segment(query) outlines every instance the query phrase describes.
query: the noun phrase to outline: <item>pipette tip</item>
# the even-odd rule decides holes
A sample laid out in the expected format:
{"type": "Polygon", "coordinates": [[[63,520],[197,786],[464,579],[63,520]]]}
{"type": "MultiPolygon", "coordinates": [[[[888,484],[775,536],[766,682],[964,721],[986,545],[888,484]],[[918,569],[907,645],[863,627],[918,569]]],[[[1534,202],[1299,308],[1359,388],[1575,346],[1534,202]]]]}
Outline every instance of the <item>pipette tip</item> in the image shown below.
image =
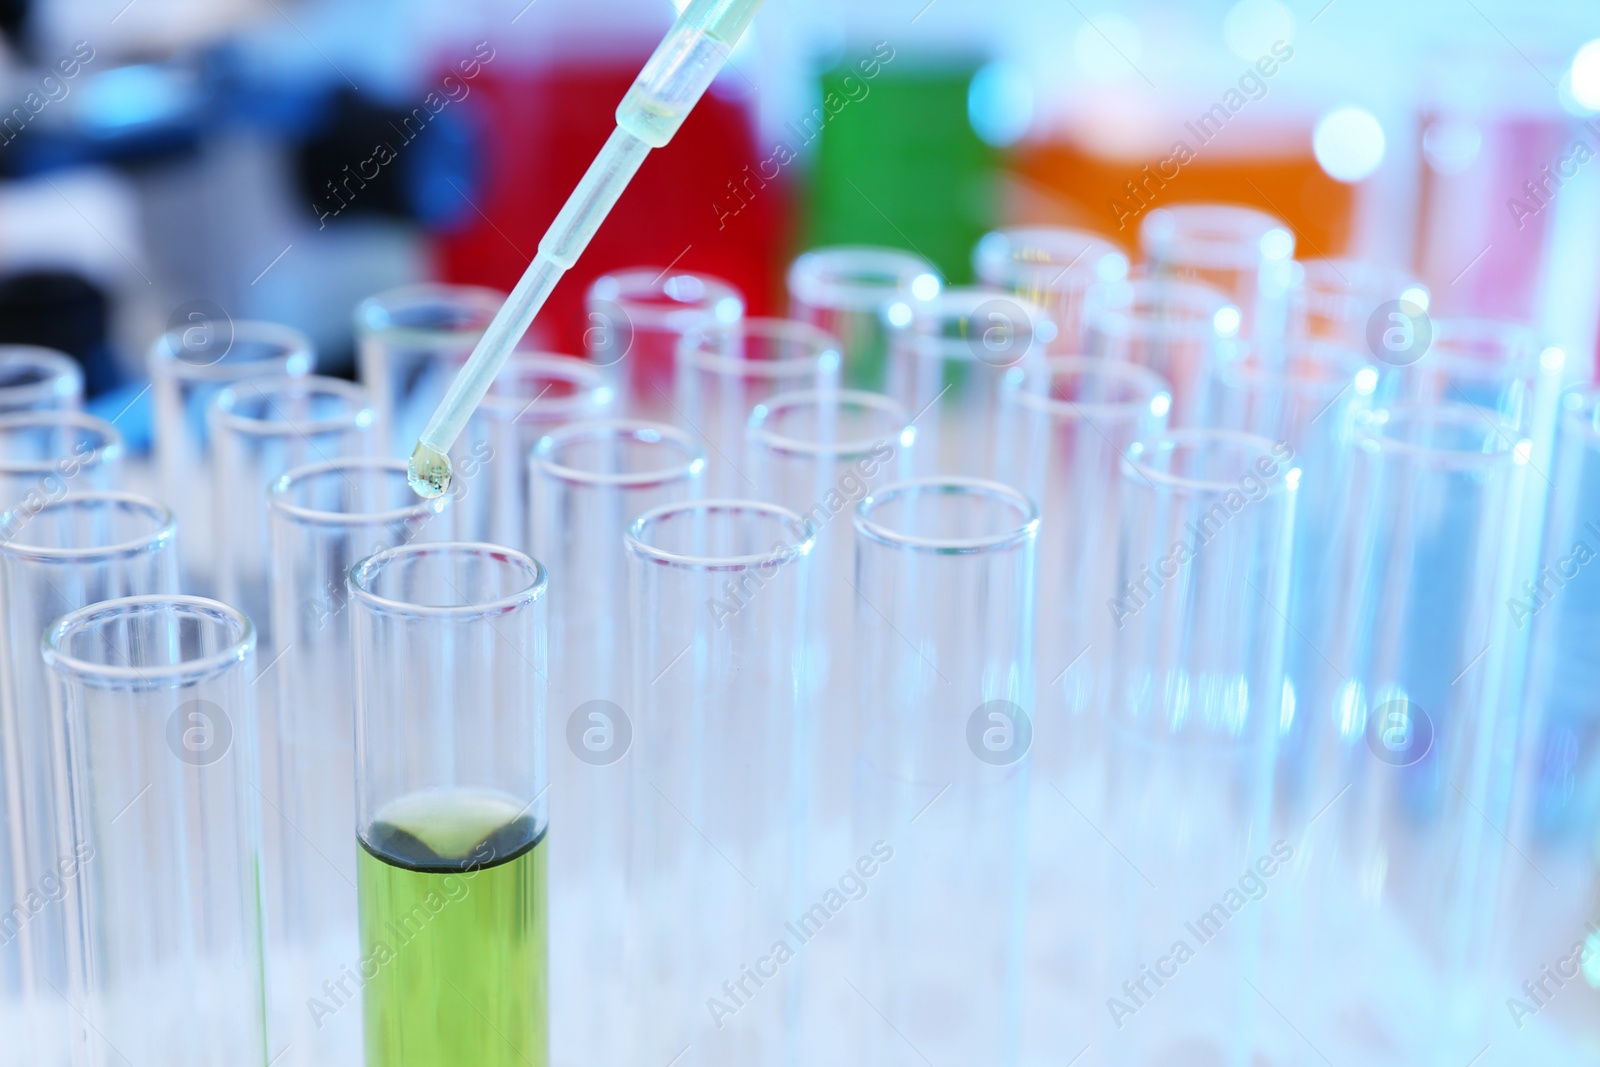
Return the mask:
{"type": "Polygon", "coordinates": [[[408,481],[415,492],[422,497],[432,499],[443,495],[449,487],[453,472],[448,456],[419,441],[409,460],[408,469],[408,481]]]}

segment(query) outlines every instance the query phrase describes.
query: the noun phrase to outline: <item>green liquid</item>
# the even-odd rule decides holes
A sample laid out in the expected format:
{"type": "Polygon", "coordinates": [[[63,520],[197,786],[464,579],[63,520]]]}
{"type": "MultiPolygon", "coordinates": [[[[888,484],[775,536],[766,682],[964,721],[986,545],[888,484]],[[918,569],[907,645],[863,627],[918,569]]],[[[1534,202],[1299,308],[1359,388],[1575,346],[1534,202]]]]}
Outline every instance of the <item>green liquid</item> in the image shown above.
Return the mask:
{"type": "Polygon", "coordinates": [[[385,807],[359,841],[359,887],[366,1067],[438,1067],[457,1064],[478,1067],[545,1067],[548,1063],[548,973],[546,865],[543,830],[504,796],[468,790],[440,790],[406,796],[385,807]]]}

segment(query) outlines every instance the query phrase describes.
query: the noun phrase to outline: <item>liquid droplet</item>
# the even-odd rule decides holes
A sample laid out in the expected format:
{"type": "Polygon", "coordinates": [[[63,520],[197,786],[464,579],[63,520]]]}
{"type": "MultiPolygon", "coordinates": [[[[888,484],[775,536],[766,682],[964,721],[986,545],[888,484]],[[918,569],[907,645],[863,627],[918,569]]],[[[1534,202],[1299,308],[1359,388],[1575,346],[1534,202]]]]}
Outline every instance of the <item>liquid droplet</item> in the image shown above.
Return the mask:
{"type": "Polygon", "coordinates": [[[443,495],[449,487],[453,471],[448,456],[419,441],[409,460],[408,481],[415,492],[426,498],[436,498],[443,495]]]}

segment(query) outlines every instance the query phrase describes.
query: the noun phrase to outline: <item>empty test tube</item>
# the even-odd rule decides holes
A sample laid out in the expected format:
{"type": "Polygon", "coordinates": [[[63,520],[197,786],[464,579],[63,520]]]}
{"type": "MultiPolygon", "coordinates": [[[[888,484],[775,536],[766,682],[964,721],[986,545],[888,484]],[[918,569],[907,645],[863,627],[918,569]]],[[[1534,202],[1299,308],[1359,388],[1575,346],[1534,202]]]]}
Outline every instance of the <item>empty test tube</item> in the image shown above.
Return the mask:
{"type": "Polygon", "coordinates": [[[79,865],[69,946],[73,980],[66,991],[84,1046],[77,1063],[98,1067],[155,1062],[184,1067],[267,1062],[263,1008],[259,817],[252,626],[240,612],[213,601],[187,596],[144,595],[91,604],[58,619],[44,636],[44,658],[52,679],[51,707],[58,734],[57,760],[79,865]]]}
{"type": "Polygon", "coordinates": [[[1380,356],[1386,347],[1385,333],[1398,327],[1400,334],[1389,333],[1387,345],[1406,347],[1413,324],[1392,316],[1403,311],[1426,312],[1430,304],[1430,293],[1424,284],[1405,271],[1356,260],[1322,258],[1302,261],[1300,279],[1291,292],[1289,335],[1320,341],[1333,342],[1371,353],[1375,339],[1380,356]],[[1397,306],[1403,301],[1411,306],[1407,310],[1397,306]]]}
{"type": "Polygon", "coordinates": [[[1140,244],[1153,275],[1188,280],[1215,288],[1240,310],[1239,334],[1241,338],[1271,345],[1286,334],[1289,293],[1298,280],[1299,266],[1294,260],[1295,240],[1287,225],[1270,214],[1235,205],[1194,203],[1154,209],[1146,214],[1140,228],[1140,244]]]}
{"type": "Polygon", "coordinates": [[[430,283],[404,286],[379,293],[363,301],[354,313],[359,377],[377,407],[381,439],[387,454],[408,455],[424,425],[507,295],[488,287],[430,283]]]}
{"type": "Polygon", "coordinates": [[[309,339],[300,331],[274,323],[230,320],[166,332],[151,346],[147,358],[155,412],[155,453],[162,497],[173,509],[184,536],[179,548],[183,589],[206,593],[215,590],[213,475],[207,411],[216,394],[231,384],[253,377],[304,377],[314,371],[315,355],[309,339]]]}
{"type": "Polygon", "coordinates": [[[908,327],[895,332],[890,343],[887,391],[912,413],[922,438],[914,457],[918,473],[1008,479],[997,467],[1001,384],[1010,375],[1041,362],[1057,328],[1040,308],[1000,290],[962,287],[947,289],[915,306],[908,327]]]}
{"type": "Polygon", "coordinates": [[[0,868],[7,875],[0,885],[0,1014],[16,1061],[58,1067],[70,1062],[70,1041],[77,1024],[63,995],[70,985],[68,928],[85,858],[73,845],[70,813],[57,802],[60,779],[54,763],[48,674],[38,652],[41,634],[60,616],[92,603],[133,595],[177,592],[175,526],[171,513],[161,504],[128,494],[89,489],[43,502],[0,540],[0,634],[0,825],[0,868]]]}
{"type": "Polygon", "coordinates": [[[112,488],[119,479],[125,449],[122,437],[112,425],[96,417],[70,410],[46,410],[0,415],[0,515],[0,540],[11,537],[40,509],[70,492],[112,488]]]}
{"type": "Polygon", "coordinates": [[[0,415],[17,412],[68,409],[77,409],[81,404],[84,384],[82,370],[76,361],[64,353],[51,349],[28,345],[0,345],[0,415]]]}
{"type": "Polygon", "coordinates": [[[1037,510],[1025,496],[998,483],[953,478],[915,480],[887,485],[862,501],[854,516],[857,547],[856,636],[861,664],[858,710],[864,740],[853,787],[854,874],[864,894],[855,907],[857,993],[839,996],[841,1017],[859,1021],[852,1043],[878,1062],[904,1062],[905,1041],[936,1062],[1017,1063],[1020,1055],[1026,802],[1034,717],[1033,644],[1037,510]]]}
{"type": "Polygon", "coordinates": [[[371,454],[376,416],[364,390],[346,381],[318,376],[249,379],[226,387],[216,394],[207,414],[212,445],[212,494],[216,587],[219,598],[245,612],[256,628],[257,652],[269,663],[277,650],[270,617],[268,582],[271,555],[268,541],[267,488],[287,471],[314,462],[371,454]]]}
{"type": "Polygon", "coordinates": [[[552,836],[552,956],[556,972],[574,977],[553,988],[552,1052],[559,1063],[616,1062],[625,1058],[627,1033],[616,1025],[615,1007],[625,996],[622,920],[629,908],[627,812],[628,762],[639,719],[631,691],[634,634],[630,621],[625,533],[632,520],[654,508],[699,498],[705,473],[704,450],[681,428],[633,420],[595,420],[558,427],[542,438],[530,462],[532,544],[549,567],[551,592],[549,708],[550,808],[558,830],[552,836]]]}
{"type": "MultiPolygon", "coordinates": [[[[640,417],[673,419],[674,364],[677,348],[686,334],[734,326],[744,315],[745,299],[732,284],[707,275],[643,268],[603,275],[590,286],[585,298],[585,345],[591,360],[605,368],[619,399],[622,414],[640,417]]],[[[734,334],[717,332],[717,336],[731,345],[734,334]]]]}
{"type": "Polygon", "coordinates": [[[632,1063],[685,1053],[685,1063],[722,1067],[781,1059],[795,1039],[800,940],[788,924],[806,924],[798,878],[803,855],[799,820],[802,796],[797,745],[804,731],[797,683],[804,671],[801,605],[814,533],[798,514],[772,504],[718,500],[658,507],[636,518],[628,533],[630,612],[633,634],[632,749],[626,763],[631,780],[628,1002],[634,1011],[632,1063]],[[760,971],[759,984],[744,975],[760,971]]]}
{"type": "Polygon", "coordinates": [[[842,382],[849,387],[877,391],[885,390],[889,340],[894,331],[910,325],[915,304],[935,298],[943,285],[936,268],[922,257],[892,249],[865,246],[838,246],[807,251],[791,264],[786,278],[792,318],[813,324],[838,339],[843,357],[842,382]]]}
{"type": "Polygon", "coordinates": [[[1108,284],[1124,281],[1129,271],[1129,258],[1120,247],[1090,232],[1063,227],[1018,227],[993,231],[980,240],[973,250],[973,269],[984,286],[1008,291],[1045,310],[1058,326],[1057,336],[1046,348],[1051,354],[1082,355],[1086,341],[1087,313],[1108,284]]]}
{"type": "Polygon", "coordinates": [[[1229,430],[1178,430],[1134,445],[1124,460],[1112,692],[1108,713],[1104,806],[1084,808],[1124,854],[1102,847],[1093,856],[1098,989],[1087,1024],[1115,1060],[1138,1063],[1180,1058],[1241,1067],[1251,1062],[1255,997],[1246,983],[1257,978],[1263,894],[1296,845],[1271,837],[1273,769],[1283,703],[1283,661],[1295,501],[1300,473],[1287,449],[1265,437],[1229,430]],[[1166,980],[1203,953],[1208,980],[1150,981],[1150,969],[1166,980]]]}
{"type": "Polygon", "coordinates": [[[1088,327],[1088,353],[1095,356],[1117,358],[1143,366],[1163,377],[1173,394],[1169,423],[1176,428],[1200,425],[1208,409],[1208,392],[1216,366],[1234,348],[1240,324],[1239,310],[1218,291],[1197,283],[1152,276],[1138,276],[1110,288],[1103,304],[1092,311],[1088,327]]]}

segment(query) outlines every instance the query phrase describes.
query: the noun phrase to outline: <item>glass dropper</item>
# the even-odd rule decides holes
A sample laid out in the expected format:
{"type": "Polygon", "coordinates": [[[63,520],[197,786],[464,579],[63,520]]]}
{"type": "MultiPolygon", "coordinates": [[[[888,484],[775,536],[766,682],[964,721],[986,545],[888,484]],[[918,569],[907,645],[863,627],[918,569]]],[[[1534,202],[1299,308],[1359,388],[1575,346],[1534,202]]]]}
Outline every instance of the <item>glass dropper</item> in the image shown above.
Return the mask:
{"type": "Polygon", "coordinates": [[[486,329],[422,433],[409,463],[409,482],[422,497],[437,497],[448,489],[452,472],[447,452],[562,275],[573,266],[651,149],[666,145],[722,67],[763,0],[692,0],[647,62],[615,112],[617,126],[541,240],[536,256],[486,329]]]}

